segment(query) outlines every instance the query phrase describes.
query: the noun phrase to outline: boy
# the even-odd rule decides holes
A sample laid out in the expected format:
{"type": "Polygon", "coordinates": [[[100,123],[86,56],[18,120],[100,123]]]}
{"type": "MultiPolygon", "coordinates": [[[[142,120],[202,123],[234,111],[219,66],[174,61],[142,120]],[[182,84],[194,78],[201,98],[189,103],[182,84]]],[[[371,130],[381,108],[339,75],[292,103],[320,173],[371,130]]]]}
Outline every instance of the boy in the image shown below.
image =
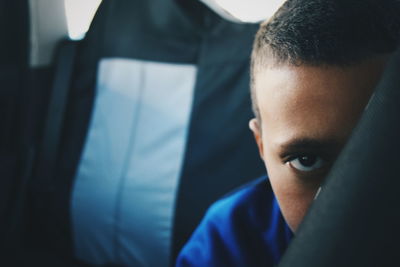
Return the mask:
{"type": "Polygon", "coordinates": [[[388,58],[396,49],[399,41],[399,1],[392,0],[288,0],[267,23],[262,24],[256,36],[252,55],[251,88],[255,118],[250,121],[250,127],[254,134],[260,153],[268,171],[268,179],[262,178],[215,203],[210,209],[179,257],[176,266],[273,266],[277,264],[291,237],[295,233],[323,180],[353,129],[379,80],[388,58]]]}

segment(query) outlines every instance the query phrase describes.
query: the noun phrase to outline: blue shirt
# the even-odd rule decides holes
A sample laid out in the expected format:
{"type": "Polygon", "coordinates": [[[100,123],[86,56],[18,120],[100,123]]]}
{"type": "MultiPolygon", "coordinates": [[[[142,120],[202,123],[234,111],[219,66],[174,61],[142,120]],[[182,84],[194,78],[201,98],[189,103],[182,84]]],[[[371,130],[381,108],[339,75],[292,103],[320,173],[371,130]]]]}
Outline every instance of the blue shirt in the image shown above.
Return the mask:
{"type": "Polygon", "coordinates": [[[181,252],[177,260],[177,267],[196,266],[202,267],[229,266],[249,267],[253,266],[272,267],[278,263],[292,236],[291,232],[281,214],[280,209],[272,191],[270,184],[265,176],[241,188],[237,191],[221,199],[211,206],[201,223],[181,252]]]}

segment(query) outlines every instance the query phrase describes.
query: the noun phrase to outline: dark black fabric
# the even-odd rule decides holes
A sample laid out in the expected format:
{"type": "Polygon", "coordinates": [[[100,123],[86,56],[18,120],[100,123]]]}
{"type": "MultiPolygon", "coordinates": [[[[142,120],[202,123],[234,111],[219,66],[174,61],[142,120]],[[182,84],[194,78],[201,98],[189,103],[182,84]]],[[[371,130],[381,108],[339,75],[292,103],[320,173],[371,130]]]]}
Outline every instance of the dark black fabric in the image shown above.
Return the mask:
{"type": "Polygon", "coordinates": [[[20,202],[18,198],[20,190],[23,185],[26,156],[25,110],[29,93],[25,86],[28,74],[28,35],[29,31],[28,18],[28,4],[26,0],[14,1],[0,0],[0,7],[0,115],[0,207],[0,253],[3,247],[17,246],[21,241],[21,217],[20,202]]]}
{"type": "Polygon", "coordinates": [[[36,68],[29,67],[30,41],[29,8],[27,0],[0,0],[0,125],[0,237],[0,266],[72,266],[73,262],[69,263],[45,250],[40,249],[38,245],[41,241],[42,235],[35,240],[31,240],[27,237],[31,220],[28,214],[29,191],[28,186],[32,179],[31,175],[36,154],[36,147],[39,141],[45,113],[48,102],[48,95],[52,74],[52,66],[36,68]]]}
{"type": "Polygon", "coordinates": [[[0,0],[0,90],[0,180],[0,266],[30,266],[34,265],[47,266],[61,265],[60,260],[52,261],[53,256],[43,251],[31,251],[26,239],[27,227],[30,222],[27,215],[28,188],[35,155],[35,145],[38,141],[41,122],[47,102],[47,91],[51,75],[51,67],[33,69],[29,67],[29,22],[28,1],[24,0],[7,1],[0,0]],[[42,258],[36,254],[43,254],[42,258]]]}
{"type": "MultiPolygon", "coordinates": [[[[103,8],[107,10],[107,15],[99,19],[105,21],[105,25],[101,29],[104,33],[104,38],[100,39],[104,46],[102,53],[102,57],[120,57],[131,58],[161,62],[184,63],[195,63],[199,52],[200,42],[202,33],[206,30],[203,24],[204,16],[206,8],[197,1],[189,0],[187,5],[194,6],[196,9],[191,12],[183,7],[177,4],[172,0],[155,0],[151,2],[138,0],[131,1],[127,0],[119,0],[105,3],[103,8]]],[[[102,26],[94,24],[93,26],[96,27],[102,26]]]]}
{"type": "Polygon", "coordinates": [[[95,96],[95,86],[98,62],[102,57],[121,57],[161,62],[194,64],[199,66],[185,161],[177,201],[173,243],[175,256],[197,225],[208,206],[218,198],[235,187],[259,176],[265,172],[247,124],[252,115],[249,94],[249,62],[252,40],[258,26],[247,24],[235,24],[224,21],[196,0],[185,1],[161,0],[148,1],[138,0],[115,0],[103,2],[85,39],[78,49],[77,60],[64,124],[60,149],[62,153],[58,154],[55,191],[46,197],[34,193],[33,198],[39,198],[41,203],[52,203],[33,214],[35,221],[35,232],[46,235],[44,243],[55,250],[73,256],[72,231],[70,224],[70,198],[75,175],[85,141],[95,96]]]}
{"type": "Polygon", "coordinates": [[[0,113],[1,122],[0,141],[0,151],[11,151],[18,138],[15,134],[17,128],[19,127],[16,118],[18,115],[17,98],[21,96],[22,90],[23,76],[26,76],[26,72],[28,59],[28,30],[27,1],[12,1],[0,0],[0,30],[1,34],[0,39],[0,113]]]}
{"type": "MultiPolygon", "coordinates": [[[[89,81],[90,87],[94,87],[95,75],[95,69],[85,68],[85,72],[80,67],[87,67],[87,64],[93,63],[92,59],[96,53],[87,53],[84,58],[79,52],[87,43],[79,43],[79,48],[75,57],[76,62],[73,71],[74,76],[70,81],[74,83],[68,87],[69,91],[67,95],[67,105],[59,138],[61,139],[58,148],[58,153],[55,158],[54,175],[47,177],[47,182],[42,179],[39,166],[35,166],[34,172],[34,176],[30,185],[30,216],[29,239],[30,243],[56,254],[60,257],[67,259],[73,257],[72,252],[72,242],[70,233],[69,200],[70,189],[73,181],[75,163],[79,160],[79,150],[82,145],[84,132],[87,126],[91,110],[91,106],[94,96],[89,94],[82,93],[79,88],[74,87],[77,83],[86,86],[89,81]],[[80,80],[75,80],[75,75],[80,72],[88,78],[80,80]],[[69,143],[65,144],[64,135],[69,135],[69,143]],[[71,123],[73,127],[68,127],[71,123]]],[[[45,127],[45,120],[48,109],[46,104],[46,111],[42,117],[40,143],[46,142],[43,136],[45,127]]],[[[46,162],[43,163],[45,167],[46,162]]]]}
{"type": "Polygon", "coordinates": [[[329,176],[318,199],[313,206],[279,266],[284,267],[294,266],[303,267],[323,266],[328,267],[335,266],[367,267],[400,266],[400,260],[398,253],[400,246],[400,166],[399,161],[400,139],[400,52],[389,66],[377,90],[360,122],[329,176]]]}
{"type": "Polygon", "coordinates": [[[55,63],[55,69],[53,83],[50,94],[48,109],[46,113],[41,146],[37,149],[36,170],[36,179],[35,183],[42,187],[48,187],[51,191],[53,188],[53,183],[56,159],[59,152],[58,150],[61,136],[62,127],[64,120],[68,97],[70,88],[76,55],[77,42],[70,41],[66,41],[60,44],[57,59],[55,63]]]}
{"type": "Polygon", "coordinates": [[[85,39],[77,47],[75,66],[73,73],[72,82],[68,98],[64,124],[62,128],[61,141],[59,148],[60,152],[56,160],[56,169],[53,181],[53,190],[48,190],[44,191],[33,183],[31,187],[31,217],[30,239],[34,242],[39,242],[41,247],[59,255],[65,258],[73,258],[72,230],[70,224],[70,196],[76,170],[85,139],[90,118],[95,94],[95,86],[97,70],[97,64],[102,53],[105,34],[105,23],[109,14],[109,5],[107,4],[114,1],[105,1],[100,7],[94,19],[93,24],[85,39]]]}
{"type": "Polygon", "coordinates": [[[46,219],[54,214],[54,198],[57,193],[55,188],[58,183],[56,172],[57,167],[56,164],[58,156],[60,153],[59,147],[63,126],[72,80],[72,74],[74,70],[76,57],[76,50],[79,42],[65,41],[59,44],[54,62],[54,70],[51,87],[50,86],[44,112],[41,113],[40,120],[35,120],[40,126],[39,136],[35,141],[35,159],[33,168],[34,178],[30,180],[29,203],[29,220],[32,220],[28,227],[29,231],[29,242],[31,246],[46,248],[47,239],[43,237],[43,232],[39,229],[46,229],[46,236],[54,238],[59,235],[57,226],[46,224],[53,220],[46,219]]]}

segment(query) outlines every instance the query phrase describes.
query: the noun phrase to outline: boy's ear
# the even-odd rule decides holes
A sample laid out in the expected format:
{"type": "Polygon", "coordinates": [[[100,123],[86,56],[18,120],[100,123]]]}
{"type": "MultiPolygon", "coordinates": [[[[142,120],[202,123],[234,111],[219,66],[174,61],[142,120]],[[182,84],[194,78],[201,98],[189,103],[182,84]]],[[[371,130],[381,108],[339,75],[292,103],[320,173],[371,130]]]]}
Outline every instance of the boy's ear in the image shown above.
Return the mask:
{"type": "Polygon", "coordinates": [[[254,137],[258,147],[261,158],[264,160],[263,142],[262,139],[260,124],[256,118],[254,118],[249,121],[249,127],[253,133],[254,137]]]}

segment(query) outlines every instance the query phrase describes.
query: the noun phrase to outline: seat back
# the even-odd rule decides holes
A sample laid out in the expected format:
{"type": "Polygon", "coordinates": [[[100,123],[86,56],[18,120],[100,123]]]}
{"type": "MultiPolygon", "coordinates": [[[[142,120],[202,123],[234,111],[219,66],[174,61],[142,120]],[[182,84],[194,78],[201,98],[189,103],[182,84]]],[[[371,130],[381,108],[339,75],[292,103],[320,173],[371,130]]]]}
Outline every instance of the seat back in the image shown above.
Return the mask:
{"type": "Polygon", "coordinates": [[[36,231],[52,233],[46,242],[74,254],[79,259],[92,264],[116,264],[136,266],[166,266],[174,261],[175,256],[192,232],[211,203],[235,187],[262,174],[264,170],[247,124],[252,116],[249,93],[249,58],[253,36],[258,26],[249,24],[234,24],[223,20],[197,1],[166,1],[117,0],[103,2],[85,39],[78,49],[76,66],[70,92],[57,163],[53,194],[46,197],[38,196],[36,231]],[[53,216],[41,214],[41,210],[53,216]],[[59,242],[54,243],[54,235],[59,242]]]}

